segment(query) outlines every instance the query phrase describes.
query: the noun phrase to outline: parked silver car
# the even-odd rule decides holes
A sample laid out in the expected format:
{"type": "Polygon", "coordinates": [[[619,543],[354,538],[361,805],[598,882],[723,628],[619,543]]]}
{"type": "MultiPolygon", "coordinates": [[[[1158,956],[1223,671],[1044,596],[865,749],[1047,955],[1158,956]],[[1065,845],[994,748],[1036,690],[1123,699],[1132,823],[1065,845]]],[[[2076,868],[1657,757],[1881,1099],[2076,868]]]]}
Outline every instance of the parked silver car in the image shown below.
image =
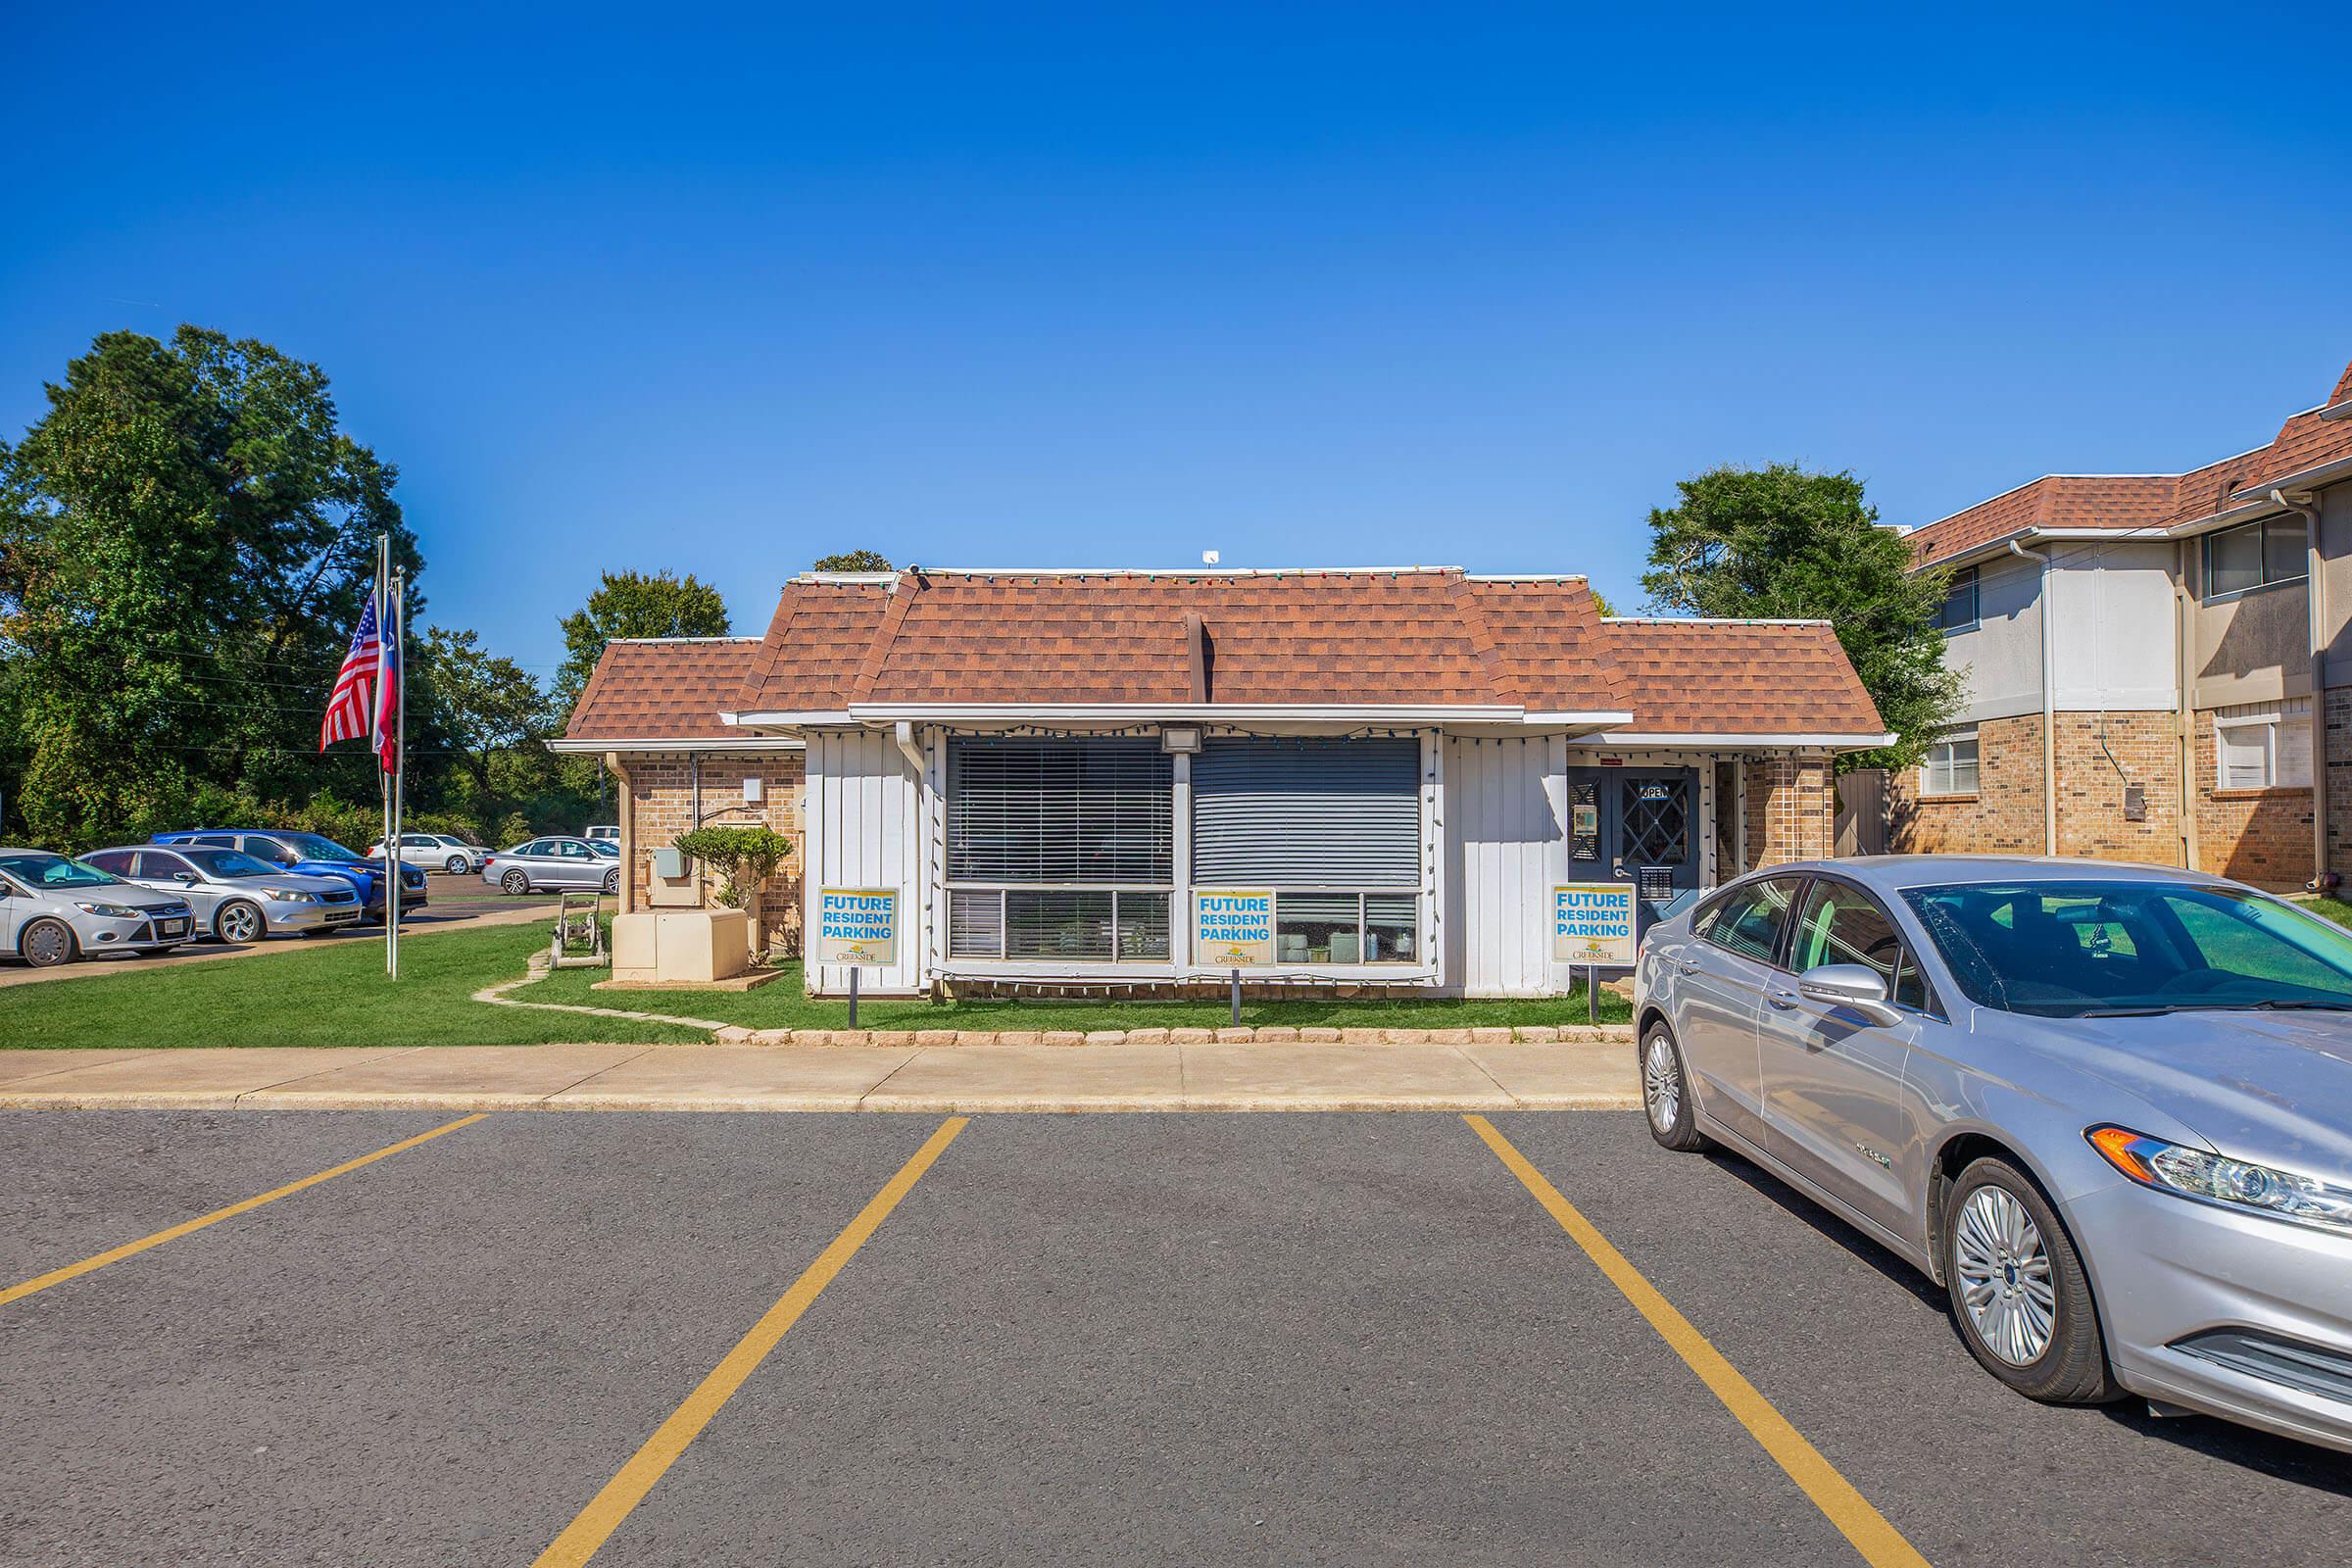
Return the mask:
{"type": "Polygon", "coordinates": [[[1740,879],[1646,933],[1638,969],[1639,1062],[1652,1136],[1675,1151],[1726,1144],[1827,1205],[1945,1286],[1961,1337],[1980,1363],[2020,1393],[2053,1402],[2097,1402],[2136,1392],[2165,1413],[2199,1410],[2336,1448],[2352,1449],[2352,933],[2280,900],[2190,871],[2076,860],[1914,857],[1795,863],[1740,879]]]}
{"type": "Polygon", "coordinates": [[[239,851],[201,847],[168,848],[144,845],[102,850],[81,858],[84,862],[145,888],[182,895],[194,908],[198,934],[240,945],[277,934],[311,934],[361,921],[362,911],[358,892],[342,879],[290,873],[239,851]]]}
{"type": "Polygon", "coordinates": [[[187,943],[193,933],[193,911],[186,900],[132,886],[98,868],[41,850],[0,848],[0,956],[15,956],[38,968],[61,964],[82,955],[119,950],[145,956],[187,943]]]}
{"type": "Polygon", "coordinates": [[[600,889],[610,894],[619,891],[618,850],[606,851],[582,838],[549,835],[486,857],[480,875],[484,882],[517,895],[540,889],[600,889]]]}
{"type": "MultiPolygon", "coordinates": [[[[488,852],[486,847],[473,845],[452,835],[405,832],[400,835],[399,858],[404,864],[430,872],[437,871],[455,875],[475,872],[488,852]]],[[[364,851],[368,858],[380,859],[383,856],[383,841],[379,838],[364,851]]]]}

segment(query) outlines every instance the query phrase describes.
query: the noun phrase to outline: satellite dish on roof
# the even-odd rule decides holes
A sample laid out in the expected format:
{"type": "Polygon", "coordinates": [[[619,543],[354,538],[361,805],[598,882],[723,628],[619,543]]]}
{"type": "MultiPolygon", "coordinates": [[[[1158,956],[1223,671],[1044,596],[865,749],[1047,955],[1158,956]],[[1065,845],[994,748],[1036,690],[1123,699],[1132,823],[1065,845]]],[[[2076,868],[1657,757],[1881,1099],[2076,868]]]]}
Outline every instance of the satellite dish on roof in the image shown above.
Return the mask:
{"type": "Polygon", "coordinates": [[[1201,561],[1204,565],[1215,565],[1219,564],[1221,553],[1217,550],[1204,550],[1201,555],[1201,561]]]}

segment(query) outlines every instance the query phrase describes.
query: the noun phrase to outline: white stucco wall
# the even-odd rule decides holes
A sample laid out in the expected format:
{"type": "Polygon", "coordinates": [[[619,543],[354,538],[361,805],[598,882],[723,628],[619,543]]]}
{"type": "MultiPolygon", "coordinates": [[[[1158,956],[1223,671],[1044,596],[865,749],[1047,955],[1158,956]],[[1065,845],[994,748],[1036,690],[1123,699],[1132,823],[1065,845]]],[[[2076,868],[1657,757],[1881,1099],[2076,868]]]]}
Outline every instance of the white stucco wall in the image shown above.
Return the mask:
{"type": "Polygon", "coordinates": [[[2003,555],[1979,564],[1979,624],[1975,629],[1952,633],[1945,638],[1945,664],[1962,672],[1966,685],[1960,721],[1970,723],[2040,710],[2040,607],[2037,564],[2003,555]]]}
{"type": "Polygon", "coordinates": [[[2172,572],[2175,547],[2167,542],[2098,543],[2055,544],[2050,588],[2055,708],[2069,711],[2171,711],[2177,704],[2177,620],[2172,572]]]}
{"type": "MultiPolygon", "coordinates": [[[[867,994],[917,992],[927,985],[933,878],[925,873],[925,817],[931,797],[890,736],[874,731],[816,732],[809,735],[807,755],[807,828],[811,874],[806,880],[808,904],[805,918],[812,957],[818,925],[815,902],[822,887],[894,887],[900,890],[900,927],[896,965],[864,971],[858,985],[867,994]]],[[[811,988],[828,995],[847,993],[848,968],[810,964],[811,988]]]]}

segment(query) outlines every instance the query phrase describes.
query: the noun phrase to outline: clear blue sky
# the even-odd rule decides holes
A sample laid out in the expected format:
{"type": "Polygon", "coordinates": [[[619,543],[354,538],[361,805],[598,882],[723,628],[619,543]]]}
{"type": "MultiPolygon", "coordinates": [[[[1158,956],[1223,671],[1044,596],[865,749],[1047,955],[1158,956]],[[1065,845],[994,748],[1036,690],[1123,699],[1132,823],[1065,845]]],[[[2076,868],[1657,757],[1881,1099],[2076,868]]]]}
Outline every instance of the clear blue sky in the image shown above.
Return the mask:
{"type": "Polygon", "coordinates": [[[742,631],[762,629],[778,582],[820,553],[863,544],[923,564],[1189,564],[1212,547],[1232,565],[1459,563],[1484,570],[1581,570],[1632,609],[1649,509],[1702,466],[1783,460],[1858,471],[1888,520],[1925,521],[2043,471],[2177,469],[2256,444],[2326,392],[2352,354],[2352,151],[2342,8],[2055,11],[1873,7],[1840,15],[1656,9],[967,7],[858,23],[762,7],[726,21],[584,4],[492,22],[459,11],[361,24],[340,9],[18,7],[4,117],[15,177],[0,231],[0,429],[37,416],[41,386],[99,330],[197,322],[267,340],[327,368],[348,426],[403,470],[400,493],[427,559],[431,614],[541,667],[560,657],[555,623],[608,567],[679,567],[719,584],[742,631]]]}

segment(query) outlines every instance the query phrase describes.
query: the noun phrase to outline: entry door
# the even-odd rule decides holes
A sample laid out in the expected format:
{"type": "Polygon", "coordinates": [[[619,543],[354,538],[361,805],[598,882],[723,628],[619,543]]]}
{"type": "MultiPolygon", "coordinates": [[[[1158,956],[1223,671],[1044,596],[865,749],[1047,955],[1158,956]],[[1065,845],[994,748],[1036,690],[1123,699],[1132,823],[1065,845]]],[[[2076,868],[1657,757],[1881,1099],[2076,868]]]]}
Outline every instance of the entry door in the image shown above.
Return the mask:
{"type": "Polygon", "coordinates": [[[1570,813],[1569,875],[1571,881],[1630,881],[1637,885],[1648,918],[1681,891],[1697,888],[1699,875],[1698,798],[1696,770],[1686,768],[1571,767],[1567,771],[1570,813]]]}

